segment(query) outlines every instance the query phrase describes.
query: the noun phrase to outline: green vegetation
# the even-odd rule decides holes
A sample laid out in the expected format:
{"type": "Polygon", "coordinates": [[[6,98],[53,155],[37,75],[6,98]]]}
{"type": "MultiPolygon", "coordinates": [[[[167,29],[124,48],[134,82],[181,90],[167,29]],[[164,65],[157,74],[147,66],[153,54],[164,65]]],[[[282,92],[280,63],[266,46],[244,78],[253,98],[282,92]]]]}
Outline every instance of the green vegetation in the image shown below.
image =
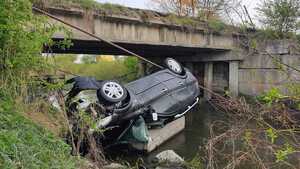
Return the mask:
{"type": "Polygon", "coordinates": [[[73,55],[61,55],[59,56],[55,56],[55,62],[58,68],[63,69],[61,70],[66,70],[74,74],[82,76],[89,76],[97,78],[95,79],[103,80],[114,79],[116,78],[124,82],[126,82],[135,79],[137,75],[138,69],[137,64],[138,60],[136,58],[132,57],[125,58],[124,60],[106,61],[104,60],[93,63],[87,62],[85,62],[81,64],[75,64],[74,62],[77,56],[73,55]]]}
{"type": "Polygon", "coordinates": [[[186,26],[196,26],[199,24],[199,20],[198,22],[195,18],[187,17],[181,17],[174,14],[171,14],[167,16],[167,20],[174,24],[186,26]]]}
{"type": "Polygon", "coordinates": [[[276,157],[276,161],[277,163],[286,161],[288,158],[288,156],[294,153],[295,153],[295,152],[294,148],[290,145],[289,144],[285,144],[283,148],[281,149],[276,151],[275,153],[276,157]]]}
{"type": "Polygon", "coordinates": [[[291,38],[296,32],[299,28],[299,21],[300,9],[300,5],[298,0],[266,0],[268,1],[264,1],[262,5],[258,10],[262,16],[260,20],[266,28],[266,33],[271,34],[276,38],[278,39],[287,38],[291,38]]]}
{"type": "Polygon", "coordinates": [[[40,54],[44,44],[51,44],[52,42],[50,38],[55,29],[54,27],[46,26],[47,24],[43,17],[38,17],[32,14],[31,3],[27,0],[18,0],[12,1],[8,0],[0,1],[0,72],[0,89],[9,90],[12,95],[17,95],[24,94],[27,85],[32,82],[31,79],[32,75],[42,73],[42,70],[48,68],[40,54]]]}
{"type": "Polygon", "coordinates": [[[188,169],[200,169],[204,168],[201,157],[200,155],[196,155],[191,161],[188,161],[186,165],[188,169]]]}
{"type": "Polygon", "coordinates": [[[268,30],[273,31],[273,33],[277,36],[281,38],[287,38],[290,33],[294,33],[297,31],[299,24],[298,19],[300,15],[300,5],[298,0],[269,0],[264,2],[261,8],[259,8],[259,11],[263,17],[260,21],[265,25],[268,30]]]}
{"type": "Polygon", "coordinates": [[[5,95],[3,91],[0,92],[0,168],[7,169],[42,169],[69,169],[78,168],[79,162],[77,158],[70,156],[70,152],[71,150],[69,146],[61,140],[57,138],[52,134],[44,129],[38,126],[31,121],[27,119],[19,113],[19,110],[15,107],[15,103],[9,95],[5,95]]]}
{"type": "Polygon", "coordinates": [[[226,24],[219,19],[212,19],[208,20],[208,27],[214,31],[216,32],[220,32],[225,30],[227,26],[226,24]]]}
{"type": "Polygon", "coordinates": [[[62,7],[80,7],[89,9],[93,8],[98,4],[93,0],[32,0],[33,4],[42,5],[48,5],[62,7]]]}
{"type": "Polygon", "coordinates": [[[104,12],[110,12],[116,14],[120,14],[129,10],[129,9],[123,6],[115,4],[107,3],[99,3],[93,0],[33,0],[33,3],[40,6],[46,5],[51,6],[53,6],[65,8],[77,7],[78,8],[91,9],[100,10],[104,12]]]}
{"type": "MultiPolygon", "coordinates": [[[[25,118],[27,107],[23,105],[32,92],[31,92],[38,84],[35,77],[41,75],[45,72],[49,71],[50,67],[41,56],[41,52],[45,44],[53,45],[51,38],[54,31],[58,28],[48,24],[46,19],[40,16],[33,15],[32,10],[32,3],[28,0],[4,0],[0,2],[0,168],[9,169],[51,169],[55,168],[60,169],[68,169],[77,168],[81,160],[70,155],[70,146],[65,143],[47,130],[42,128],[37,125],[30,119],[25,118]]],[[[37,107],[43,107],[41,104],[37,107]]],[[[39,115],[40,111],[35,113],[39,115]]]]}
{"type": "Polygon", "coordinates": [[[267,92],[263,93],[262,95],[258,96],[258,100],[268,105],[270,105],[275,102],[278,102],[279,100],[284,98],[286,96],[283,96],[278,88],[273,88],[271,89],[267,92]]]}
{"type": "MultiPolygon", "coordinates": [[[[120,5],[108,3],[99,3],[93,0],[38,0],[34,0],[34,3],[39,6],[50,6],[66,8],[67,9],[72,7],[90,9],[99,10],[100,13],[106,15],[116,14],[117,15],[123,15],[128,16],[135,17],[139,16],[141,20],[145,21],[150,17],[156,15],[150,12],[142,12],[122,6],[120,5]]],[[[162,21],[182,26],[191,27],[201,26],[205,25],[205,23],[202,16],[197,17],[179,16],[171,13],[165,16],[160,16],[162,21]]],[[[225,30],[228,26],[218,18],[213,17],[215,18],[209,18],[207,21],[207,29],[211,29],[215,32],[220,32],[225,30]]]]}

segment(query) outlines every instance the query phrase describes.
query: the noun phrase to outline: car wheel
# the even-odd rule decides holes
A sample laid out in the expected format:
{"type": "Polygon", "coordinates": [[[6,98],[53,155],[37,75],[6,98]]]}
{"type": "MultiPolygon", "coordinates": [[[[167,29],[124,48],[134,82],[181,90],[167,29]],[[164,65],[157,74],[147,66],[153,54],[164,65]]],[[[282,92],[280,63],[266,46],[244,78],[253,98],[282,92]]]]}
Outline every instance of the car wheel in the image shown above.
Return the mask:
{"type": "Polygon", "coordinates": [[[117,103],[124,100],[127,96],[127,91],[122,85],[115,81],[104,81],[101,86],[100,89],[97,90],[97,96],[100,102],[103,103],[108,104],[112,104],[117,103]]]}
{"type": "Polygon", "coordinates": [[[182,65],[177,61],[176,60],[171,58],[167,58],[165,61],[165,63],[168,69],[177,74],[182,75],[184,74],[184,69],[182,65]]]}

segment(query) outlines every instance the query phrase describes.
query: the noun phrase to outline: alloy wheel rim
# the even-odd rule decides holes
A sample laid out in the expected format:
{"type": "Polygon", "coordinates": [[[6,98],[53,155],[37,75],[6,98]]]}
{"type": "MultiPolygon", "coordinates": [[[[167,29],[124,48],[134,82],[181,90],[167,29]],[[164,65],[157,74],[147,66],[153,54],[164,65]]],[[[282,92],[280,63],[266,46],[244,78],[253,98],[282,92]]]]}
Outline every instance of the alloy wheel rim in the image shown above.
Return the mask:
{"type": "Polygon", "coordinates": [[[169,59],[167,62],[167,63],[170,68],[171,69],[175,72],[177,73],[181,73],[182,69],[180,65],[179,66],[179,62],[178,64],[175,60],[169,59]]]}
{"type": "Polygon", "coordinates": [[[104,94],[109,98],[112,99],[121,99],[123,97],[124,93],[124,91],[120,84],[119,84],[115,82],[108,82],[104,84],[102,89],[104,94]]]}

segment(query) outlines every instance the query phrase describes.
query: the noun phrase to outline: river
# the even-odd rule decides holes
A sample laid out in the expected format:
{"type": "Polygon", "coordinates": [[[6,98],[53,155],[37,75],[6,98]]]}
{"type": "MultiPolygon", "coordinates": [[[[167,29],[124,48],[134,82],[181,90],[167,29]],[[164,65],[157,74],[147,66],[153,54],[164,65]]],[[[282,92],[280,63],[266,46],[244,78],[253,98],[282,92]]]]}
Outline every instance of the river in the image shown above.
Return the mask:
{"type": "Polygon", "coordinates": [[[148,165],[150,163],[154,156],[163,151],[168,150],[174,150],[175,152],[186,160],[190,160],[194,158],[199,152],[201,156],[201,148],[205,143],[205,142],[209,136],[209,127],[212,122],[223,119],[222,113],[216,111],[211,105],[206,102],[200,102],[197,106],[190,111],[186,116],[186,126],[184,130],[169,140],[159,147],[154,151],[149,154],[140,154],[136,152],[132,152],[128,154],[124,155],[118,156],[117,159],[121,159],[135,163],[138,158],[142,158],[148,165]]]}
{"type": "Polygon", "coordinates": [[[216,111],[211,105],[206,102],[200,102],[200,104],[192,110],[186,115],[186,126],[184,130],[180,133],[169,140],[159,147],[158,149],[146,156],[146,159],[150,159],[157,154],[165,150],[173,150],[182,157],[186,160],[190,160],[196,156],[200,152],[201,148],[205,143],[205,142],[209,136],[209,128],[210,124],[216,120],[224,118],[221,113],[216,111]]]}

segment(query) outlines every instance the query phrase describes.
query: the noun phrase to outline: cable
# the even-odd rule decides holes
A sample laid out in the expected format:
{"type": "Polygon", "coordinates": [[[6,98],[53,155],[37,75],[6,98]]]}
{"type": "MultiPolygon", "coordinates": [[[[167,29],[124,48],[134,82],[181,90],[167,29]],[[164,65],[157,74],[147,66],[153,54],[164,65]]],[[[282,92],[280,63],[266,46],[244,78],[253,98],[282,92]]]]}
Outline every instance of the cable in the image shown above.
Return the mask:
{"type": "Polygon", "coordinates": [[[49,17],[53,19],[71,27],[75,29],[92,37],[100,41],[102,41],[115,47],[123,51],[140,59],[161,69],[163,69],[163,67],[141,56],[122,47],[110,41],[103,38],[101,38],[89,32],[71,24],[67,22],[66,22],[59,18],[43,10],[33,6],[32,8],[33,10],[49,17]]]}

